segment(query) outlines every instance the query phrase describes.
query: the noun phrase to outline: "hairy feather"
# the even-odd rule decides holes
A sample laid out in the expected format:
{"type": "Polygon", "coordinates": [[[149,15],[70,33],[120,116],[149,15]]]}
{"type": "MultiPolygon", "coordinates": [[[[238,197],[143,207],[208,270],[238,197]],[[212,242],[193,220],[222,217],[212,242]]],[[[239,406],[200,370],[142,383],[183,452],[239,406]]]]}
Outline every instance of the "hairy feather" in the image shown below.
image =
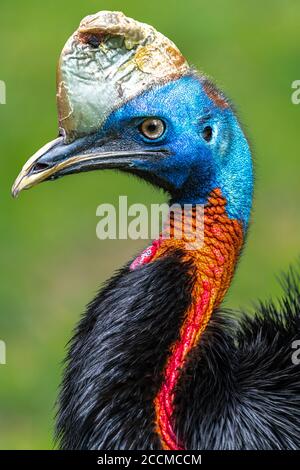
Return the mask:
{"type": "MultiPolygon", "coordinates": [[[[159,449],[161,445],[155,431],[153,400],[162,382],[162,371],[167,358],[168,347],[177,339],[180,325],[191,295],[189,274],[190,266],[182,261],[181,252],[170,257],[162,258],[135,271],[125,268],[112,279],[89,306],[86,314],[80,322],[72,339],[59,401],[57,436],[63,449],[159,449]]],[[[176,430],[188,449],[300,449],[300,366],[292,363],[292,341],[300,338],[299,317],[300,306],[299,275],[293,270],[285,280],[285,294],[277,307],[274,303],[260,304],[254,317],[244,314],[239,318],[236,312],[216,310],[199,344],[191,353],[176,390],[175,413],[176,430]]]]}

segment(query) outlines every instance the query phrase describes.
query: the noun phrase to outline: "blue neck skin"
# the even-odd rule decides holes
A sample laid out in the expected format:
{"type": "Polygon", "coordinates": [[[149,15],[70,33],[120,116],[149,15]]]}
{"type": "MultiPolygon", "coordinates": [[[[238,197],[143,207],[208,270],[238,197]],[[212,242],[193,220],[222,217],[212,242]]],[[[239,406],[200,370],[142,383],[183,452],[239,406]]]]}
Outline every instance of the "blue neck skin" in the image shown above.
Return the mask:
{"type": "Polygon", "coordinates": [[[193,204],[206,204],[209,193],[218,187],[227,201],[227,213],[229,217],[241,221],[246,231],[252,205],[253,181],[252,158],[247,140],[234,113],[230,107],[222,107],[207,95],[201,79],[194,75],[188,75],[172,82],[155,87],[130,101],[110,115],[103,128],[104,132],[111,131],[119,133],[125,141],[134,140],[147,147],[167,149],[171,154],[162,159],[135,160],[132,165],[132,170],[141,172],[166,183],[173,188],[173,202],[193,204]],[[134,129],[130,123],[137,123],[147,117],[158,117],[166,122],[166,132],[160,140],[153,142],[143,138],[134,129]],[[203,131],[208,125],[212,130],[212,137],[210,141],[205,141],[203,131]]]}

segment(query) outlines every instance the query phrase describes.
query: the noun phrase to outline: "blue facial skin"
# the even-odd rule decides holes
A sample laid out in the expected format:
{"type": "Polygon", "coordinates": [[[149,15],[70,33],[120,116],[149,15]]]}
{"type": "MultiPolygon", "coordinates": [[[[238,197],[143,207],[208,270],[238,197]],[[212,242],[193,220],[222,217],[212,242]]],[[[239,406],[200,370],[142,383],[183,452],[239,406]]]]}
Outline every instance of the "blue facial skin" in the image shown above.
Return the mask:
{"type": "Polygon", "coordinates": [[[235,115],[230,107],[222,108],[217,106],[204,91],[201,81],[195,76],[189,75],[164,85],[158,86],[133,99],[110,115],[102,129],[104,133],[114,133],[125,142],[134,141],[147,149],[166,149],[171,153],[162,158],[154,157],[150,159],[133,160],[132,169],[146,172],[164,181],[176,190],[176,202],[183,203],[205,204],[209,193],[216,188],[220,188],[227,201],[227,216],[241,221],[246,231],[252,204],[253,182],[252,160],[248,143],[235,115]],[[166,126],[165,134],[156,141],[145,139],[139,129],[139,124],[147,117],[155,117],[164,121],[166,126]],[[203,129],[208,126],[212,127],[212,137],[210,141],[204,140],[203,129]]]}

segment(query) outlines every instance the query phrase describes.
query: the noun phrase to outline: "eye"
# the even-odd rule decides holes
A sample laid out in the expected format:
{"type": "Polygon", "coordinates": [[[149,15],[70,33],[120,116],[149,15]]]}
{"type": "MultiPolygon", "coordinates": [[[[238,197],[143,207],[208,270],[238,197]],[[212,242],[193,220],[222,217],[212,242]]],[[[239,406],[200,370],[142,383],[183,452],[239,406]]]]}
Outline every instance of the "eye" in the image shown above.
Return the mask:
{"type": "Polygon", "coordinates": [[[155,118],[149,118],[145,120],[144,120],[140,126],[139,129],[143,136],[149,139],[154,140],[159,138],[164,134],[165,130],[165,124],[162,120],[155,118]]]}
{"type": "Polygon", "coordinates": [[[210,142],[212,140],[213,130],[211,126],[206,126],[202,131],[202,136],[205,141],[210,142]]]}

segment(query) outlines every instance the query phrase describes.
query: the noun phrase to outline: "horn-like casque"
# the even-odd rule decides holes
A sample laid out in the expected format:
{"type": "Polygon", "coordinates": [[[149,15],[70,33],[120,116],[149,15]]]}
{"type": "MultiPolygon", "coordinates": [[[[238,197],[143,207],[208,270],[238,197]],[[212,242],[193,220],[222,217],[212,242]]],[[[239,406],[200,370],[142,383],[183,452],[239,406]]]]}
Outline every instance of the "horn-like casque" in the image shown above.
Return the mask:
{"type": "Polygon", "coordinates": [[[88,16],[82,20],[77,31],[70,37],[62,51],[58,67],[57,82],[57,97],[59,117],[59,125],[68,142],[78,137],[95,131],[100,127],[111,112],[126,101],[146,90],[155,84],[170,80],[186,73],[189,69],[187,62],[174,43],[150,26],[126,17],[122,12],[116,12],[102,11],[94,15],[88,16]]]}

